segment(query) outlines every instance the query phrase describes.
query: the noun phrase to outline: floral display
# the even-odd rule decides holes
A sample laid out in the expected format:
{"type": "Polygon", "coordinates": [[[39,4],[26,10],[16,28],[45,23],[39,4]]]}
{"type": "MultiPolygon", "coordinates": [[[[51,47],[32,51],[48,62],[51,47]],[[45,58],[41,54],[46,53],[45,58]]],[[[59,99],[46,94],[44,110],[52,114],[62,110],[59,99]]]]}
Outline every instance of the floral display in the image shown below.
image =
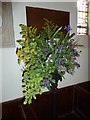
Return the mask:
{"type": "Polygon", "coordinates": [[[47,90],[56,89],[54,90],[58,89],[58,83],[59,79],[61,82],[66,72],[72,75],[74,74],[75,68],[79,68],[80,66],[80,65],[77,61],[77,59],[80,55],[80,51],[77,50],[78,45],[75,39],[74,40],[75,33],[70,34],[71,29],[69,25],[68,26],[64,26],[64,28],[60,26],[56,25],[51,21],[47,21],[49,20],[45,19],[45,23],[40,32],[39,30],[39,33],[37,28],[32,26],[28,27],[26,25],[20,24],[21,30],[20,34],[22,35],[22,40],[17,40],[17,41],[21,47],[20,48],[18,47],[16,51],[16,53],[18,57],[18,62],[20,65],[21,61],[25,64],[22,67],[22,80],[23,94],[25,98],[24,104],[28,104],[32,103],[33,98],[36,99],[36,95],[38,94],[42,94],[42,89],[46,87],[49,89],[47,90]]]}

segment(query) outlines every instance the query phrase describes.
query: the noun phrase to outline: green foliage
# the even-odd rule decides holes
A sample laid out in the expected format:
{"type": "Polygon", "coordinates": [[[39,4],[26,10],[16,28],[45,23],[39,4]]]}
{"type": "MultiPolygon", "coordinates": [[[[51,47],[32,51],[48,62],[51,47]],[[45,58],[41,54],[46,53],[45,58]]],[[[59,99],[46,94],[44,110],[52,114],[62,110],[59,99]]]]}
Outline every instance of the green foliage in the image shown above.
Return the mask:
{"type": "Polygon", "coordinates": [[[62,29],[63,28],[56,25],[51,21],[47,21],[49,20],[45,19],[45,24],[42,30],[38,35],[37,32],[37,28],[32,26],[28,27],[26,25],[20,24],[21,30],[21,32],[20,33],[23,39],[17,41],[21,47],[22,48],[17,48],[16,53],[18,57],[18,62],[20,65],[21,61],[25,64],[22,67],[23,74],[22,75],[22,80],[23,94],[25,98],[24,104],[28,104],[32,103],[32,100],[35,99],[37,94],[42,94],[42,88],[47,87],[50,91],[51,89],[52,83],[55,84],[56,82],[56,81],[52,76],[52,75],[56,70],[60,76],[63,78],[66,72],[73,74],[75,67],[80,67],[80,66],[76,60],[79,55],[79,53],[76,49],[77,44],[73,37],[76,34],[70,34],[70,28],[68,31],[66,26],[65,30],[67,30],[67,35],[63,34],[62,29]]]}

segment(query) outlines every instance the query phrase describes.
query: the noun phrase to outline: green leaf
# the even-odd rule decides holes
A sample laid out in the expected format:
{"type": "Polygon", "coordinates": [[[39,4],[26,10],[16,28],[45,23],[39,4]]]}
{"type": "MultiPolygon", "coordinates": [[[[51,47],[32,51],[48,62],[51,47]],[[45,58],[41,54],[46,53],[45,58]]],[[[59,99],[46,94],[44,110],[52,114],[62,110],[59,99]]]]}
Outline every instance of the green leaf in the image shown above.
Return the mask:
{"type": "Polygon", "coordinates": [[[58,29],[53,35],[51,39],[56,38],[54,37],[58,34],[57,33],[63,28],[62,27],[58,28],[58,29]]]}
{"type": "Polygon", "coordinates": [[[36,97],[37,96],[33,95],[33,98],[36,99],[36,97]]]}
{"type": "Polygon", "coordinates": [[[23,103],[25,106],[27,104],[27,100],[26,99],[23,103]]]}
{"type": "MultiPolygon", "coordinates": [[[[76,54],[73,52],[72,52],[75,47],[78,46],[76,42],[73,37],[74,37],[75,34],[70,34],[70,31],[66,33],[66,36],[62,31],[62,27],[59,26],[54,24],[53,22],[46,19],[45,18],[45,22],[44,26],[41,31],[37,33],[37,28],[33,26],[27,27],[26,25],[22,24],[20,24],[21,31],[20,32],[21,36],[25,39],[19,40],[17,40],[17,42],[20,46],[21,44],[21,48],[17,48],[16,52],[18,59],[18,63],[20,64],[22,60],[24,64],[20,67],[22,67],[22,82],[23,94],[25,98],[24,104],[31,104],[33,99],[36,99],[36,95],[38,94],[42,94],[42,88],[46,88],[45,87],[43,84],[43,80],[46,78],[50,80],[54,83],[56,82],[56,80],[52,78],[52,73],[56,73],[54,72],[57,71],[59,66],[66,67],[66,71],[63,71],[59,73],[64,79],[64,76],[65,72],[68,72],[69,69],[74,70],[78,63],[76,61],[75,65],[72,61],[73,61],[73,58],[77,58],[76,54]],[[51,42],[49,46],[46,42],[46,40],[51,40],[51,42]],[[59,58],[63,59],[64,65],[63,63],[58,61],[59,58]],[[64,46],[64,48],[57,49],[57,46],[64,46]],[[55,41],[55,38],[57,38],[59,39],[55,41]],[[46,52],[43,51],[46,49],[46,52]],[[71,47],[69,46],[70,44],[71,46],[71,47]],[[51,54],[51,58],[50,56],[51,54]],[[49,62],[46,62],[47,61],[49,62]]],[[[48,84],[47,88],[49,89],[47,90],[51,90],[51,84],[48,84]]],[[[77,50],[76,52],[78,53],[77,50]]]]}

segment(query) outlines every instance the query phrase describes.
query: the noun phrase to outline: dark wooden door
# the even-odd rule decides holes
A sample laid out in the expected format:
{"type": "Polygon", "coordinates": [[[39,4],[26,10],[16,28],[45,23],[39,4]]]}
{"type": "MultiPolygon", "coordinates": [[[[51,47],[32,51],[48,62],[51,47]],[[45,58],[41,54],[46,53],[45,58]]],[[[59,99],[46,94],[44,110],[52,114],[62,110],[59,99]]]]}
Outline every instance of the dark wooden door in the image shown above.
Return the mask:
{"type": "Polygon", "coordinates": [[[27,24],[27,26],[31,26],[29,25],[36,26],[40,31],[44,23],[44,20],[43,19],[45,18],[51,21],[60,26],[70,25],[69,24],[70,13],[65,11],[55,10],[40,8],[39,8],[27,6],[26,9],[27,24]]]}

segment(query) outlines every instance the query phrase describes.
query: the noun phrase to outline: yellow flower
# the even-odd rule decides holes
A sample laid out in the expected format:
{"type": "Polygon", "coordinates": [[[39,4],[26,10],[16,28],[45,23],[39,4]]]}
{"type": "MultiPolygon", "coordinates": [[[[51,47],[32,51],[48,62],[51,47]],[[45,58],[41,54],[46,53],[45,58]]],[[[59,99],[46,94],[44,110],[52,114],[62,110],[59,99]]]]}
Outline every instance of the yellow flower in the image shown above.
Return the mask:
{"type": "Polygon", "coordinates": [[[53,62],[52,58],[50,61],[51,62],[53,62]]]}
{"type": "Polygon", "coordinates": [[[31,54],[36,50],[32,48],[30,51],[31,54]]]}
{"type": "Polygon", "coordinates": [[[46,60],[46,63],[48,63],[48,60],[46,60]]]}

